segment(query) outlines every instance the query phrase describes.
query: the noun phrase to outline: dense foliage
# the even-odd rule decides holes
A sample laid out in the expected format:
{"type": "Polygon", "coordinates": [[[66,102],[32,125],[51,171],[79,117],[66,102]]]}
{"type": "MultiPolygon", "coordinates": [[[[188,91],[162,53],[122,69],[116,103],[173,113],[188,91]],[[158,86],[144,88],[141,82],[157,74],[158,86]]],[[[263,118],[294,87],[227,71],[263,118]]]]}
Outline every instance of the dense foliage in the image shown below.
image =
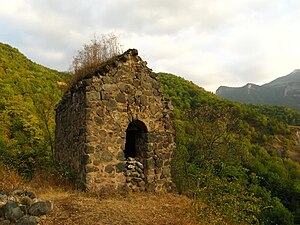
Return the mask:
{"type": "Polygon", "coordinates": [[[0,159],[8,164],[15,166],[19,172],[28,177],[32,176],[35,169],[39,166],[46,166],[47,163],[51,163],[54,149],[54,128],[55,124],[54,113],[54,109],[55,105],[62,95],[62,88],[56,83],[65,80],[66,74],[55,71],[44,67],[30,61],[16,49],[4,44],[0,43],[0,88],[1,92],[0,99],[0,159]]]}
{"type": "Polygon", "coordinates": [[[170,74],[159,73],[158,75],[165,94],[172,101],[175,108],[175,119],[177,146],[172,165],[173,177],[179,191],[189,193],[207,203],[211,207],[207,208],[195,203],[198,208],[199,217],[209,214],[212,221],[207,223],[233,223],[238,224],[242,223],[261,224],[294,224],[300,223],[299,211],[300,201],[300,172],[299,165],[287,157],[289,152],[295,148],[293,133],[286,122],[295,122],[292,118],[299,118],[299,113],[291,110],[275,107],[257,107],[240,104],[219,98],[190,82],[170,74]],[[290,112],[286,117],[281,113],[277,114],[277,110],[280,112],[290,112]]]}
{"type": "Polygon", "coordinates": [[[285,107],[281,106],[261,105],[250,105],[248,106],[254,109],[258,111],[257,112],[265,115],[271,118],[276,119],[279,121],[284,121],[290,125],[299,126],[300,126],[300,113],[292,109],[285,107]]]}

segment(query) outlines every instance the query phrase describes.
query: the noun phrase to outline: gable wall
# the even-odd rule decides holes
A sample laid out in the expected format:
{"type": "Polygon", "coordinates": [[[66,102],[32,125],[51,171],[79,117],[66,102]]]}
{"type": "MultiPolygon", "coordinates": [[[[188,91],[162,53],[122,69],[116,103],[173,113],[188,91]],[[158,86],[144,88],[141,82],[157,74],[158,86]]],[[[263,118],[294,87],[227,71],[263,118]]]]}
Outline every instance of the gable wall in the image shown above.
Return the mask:
{"type": "Polygon", "coordinates": [[[65,113],[57,113],[58,128],[72,125],[70,129],[80,130],[83,125],[85,131],[80,142],[73,143],[68,147],[64,144],[74,139],[73,135],[59,132],[56,134],[65,136],[65,138],[58,138],[57,144],[58,152],[65,152],[62,154],[58,153],[58,159],[61,154],[60,160],[73,161],[72,164],[82,176],[82,180],[90,190],[98,190],[102,188],[128,188],[144,190],[154,190],[159,191],[167,187],[171,182],[170,165],[171,155],[175,147],[171,106],[169,102],[165,100],[159,88],[159,84],[156,78],[146,66],[145,62],[140,59],[135,51],[129,51],[116,60],[105,66],[93,76],[88,76],[81,82],[84,92],[84,98],[81,92],[72,94],[82,100],[79,114],[74,115],[75,103],[70,103],[64,104],[67,109],[65,113]],[[128,163],[124,157],[124,153],[126,138],[126,130],[130,122],[135,120],[141,120],[147,127],[146,141],[142,159],[137,159],[143,166],[143,173],[146,177],[133,177],[132,172],[128,170],[128,163]],[[75,123],[71,122],[62,122],[68,113],[75,118],[84,118],[84,122],[75,123]],[[73,151],[78,152],[78,157],[71,158],[67,155],[73,151]]]}

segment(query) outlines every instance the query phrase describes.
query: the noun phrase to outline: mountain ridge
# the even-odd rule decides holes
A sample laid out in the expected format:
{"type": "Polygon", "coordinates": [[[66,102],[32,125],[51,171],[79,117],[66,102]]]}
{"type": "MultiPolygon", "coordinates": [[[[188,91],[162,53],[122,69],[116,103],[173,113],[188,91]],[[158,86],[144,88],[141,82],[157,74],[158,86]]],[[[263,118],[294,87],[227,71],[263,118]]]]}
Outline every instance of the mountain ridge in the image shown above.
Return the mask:
{"type": "Polygon", "coordinates": [[[219,97],[235,101],[242,103],[255,104],[264,104],[284,106],[290,107],[300,111],[300,69],[296,69],[288,75],[280,77],[268,83],[261,85],[257,85],[252,83],[248,83],[241,87],[236,87],[220,86],[216,91],[216,93],[219,97]]]}

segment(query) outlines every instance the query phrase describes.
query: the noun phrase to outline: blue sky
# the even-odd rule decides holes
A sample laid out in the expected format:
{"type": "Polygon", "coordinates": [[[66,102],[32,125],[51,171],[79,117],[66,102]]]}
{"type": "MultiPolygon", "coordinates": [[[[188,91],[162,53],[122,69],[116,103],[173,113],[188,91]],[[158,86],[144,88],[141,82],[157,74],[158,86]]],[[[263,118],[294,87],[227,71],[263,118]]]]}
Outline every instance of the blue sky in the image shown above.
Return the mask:
{"type": "Polygon", "coordinates": [[[183,77],[210,91],[214,92],[220,85],[235,86],[240,86],[250,82],[258,84],[263,84],[300,68],[300,53],[299,49],[300,35],[300,0],[150,0],[13,0],[0,0],[0,41],[11,45],[17,48],[33,61],[51,68],[64,71],[69,69],[72,59],[76,52],[96,34],[100,35],[106,33],[113,32],[118,35],[124,50],[131,48],[137,48],[141,57],[148,62],[148,66],[156,72],[169,72],[183,77]]]}

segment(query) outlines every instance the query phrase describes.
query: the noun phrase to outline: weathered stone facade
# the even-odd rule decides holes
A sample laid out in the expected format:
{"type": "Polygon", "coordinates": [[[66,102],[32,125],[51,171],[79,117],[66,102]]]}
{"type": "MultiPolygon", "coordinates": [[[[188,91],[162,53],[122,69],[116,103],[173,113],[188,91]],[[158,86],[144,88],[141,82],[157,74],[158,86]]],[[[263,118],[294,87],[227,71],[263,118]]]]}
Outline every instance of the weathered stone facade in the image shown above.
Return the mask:
{"type": "Polygon", "coordinates": [[[173,116],[171,103],[164,98],[158,81],[146,64],[138,55],[137,50],[131,49],[121,55],[110,60],[106,63],[93,74],[89,74],[70,88],[56,108],[56,158],[61,163],[69,165],[78,173],[81,180],[86,186],[88,190],[96,191],[102,189],[124,189],[159,191],[169,189],[171,184],[170,162],[172,153],[175,147],[174,137],[173,116]]]}

